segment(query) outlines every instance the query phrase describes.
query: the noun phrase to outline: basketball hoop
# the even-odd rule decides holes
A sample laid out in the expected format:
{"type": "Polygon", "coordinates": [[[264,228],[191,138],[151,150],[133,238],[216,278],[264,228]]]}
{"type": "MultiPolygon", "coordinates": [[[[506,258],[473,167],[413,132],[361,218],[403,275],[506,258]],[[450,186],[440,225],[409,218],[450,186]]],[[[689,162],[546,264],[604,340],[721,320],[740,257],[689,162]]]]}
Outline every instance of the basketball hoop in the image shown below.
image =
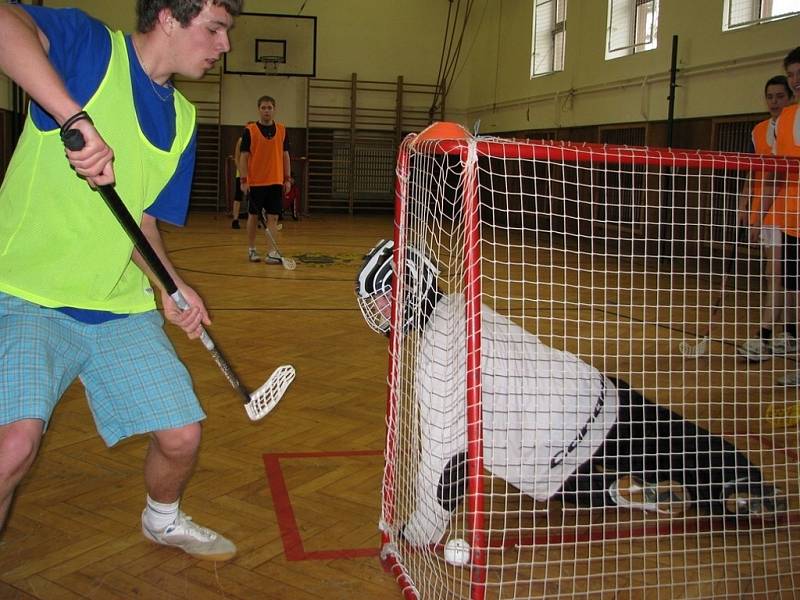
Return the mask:
{"type": "Polygon", "coordinates": [[[263,65],[265,75],[271,76],[278,74],[278,67],[279,63],[283,62],[283,58],[279,56],[269,55],[264,55],[259,57],[258,61],[259,60],[263,65]]]}

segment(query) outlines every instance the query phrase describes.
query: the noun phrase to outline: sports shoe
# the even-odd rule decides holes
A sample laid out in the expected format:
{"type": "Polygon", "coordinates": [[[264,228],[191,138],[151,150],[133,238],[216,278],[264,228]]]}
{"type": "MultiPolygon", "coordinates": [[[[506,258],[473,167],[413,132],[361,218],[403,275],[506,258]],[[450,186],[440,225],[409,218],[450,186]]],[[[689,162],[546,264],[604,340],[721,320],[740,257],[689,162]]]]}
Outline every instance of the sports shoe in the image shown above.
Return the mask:
{"type": "Polygon", "coordinates": [[[800,371],[790,371],[785,374],[777,379],[777,384],[792,387],[800,386],[800,371]]]}
{"type": "Polygon", "coordinates": [[[267,257],[280,260],[281,256],[277,251],[273,250],[272,250],[267,253],[267,257]]]}
{"type": "Polygon", "coordinates": [[[767,360],[772,357],[772,347],[769,342],[759,337],[749,339],[743,344],[737,348],[737,353],[751,362],[759,362],[767,360]]]}
{"type": "Polygon", "coordinates": [[[402,527],[401,535],[411,546],[418,547],[438,543],[446,531],[451,519],[451,511],[444,509],[435,501],[418,507],[411,515],[407,523],[402,527]]]}
{"type": "Polygon", "coordinates": [[[771,345],[773,354],[777,356],[783,356],[789,354],[796,354],[798,349],[797,340],[793,335],[783,332],[774,338],[771,345]]]}
{"type": "Polygon", "coordinates": [[[189,516],[180,511],[175,522],[160,531],[151,530],[145,525],[143,512],[142,525],[143,535],[149,540],[160,545],[177,547],[194,557],[200,559],[218,561],[224,561],[233,558],[237,551],[236,546],[229,540],[214,531],[195,524],[189,516]]]}
{"type": "Polygon", "coordinates": [[[256,250],[252,248],[251,247],[248,251],[248,258],[250,262],[260,262],[260,258],[256,250]]]}
{"type": "Polygon", "coordinates": [[[787,511],[787,501],[782,491],[770,485],[759,482],[751,482],[745,477],[723,485],[722,497],[726,513],[739,517],[753,517],[765,519],[774,519],[778,514],[787,511]]]}
{"type": "Polygon", "coordinates": [[[632,508],[672,516],[679,516],[686,510],[689,496],[684,487],[678,483],[670,480],[655,482],[646,482],[632,475],[626,475],[618,478],[608,488],[609,496],[616,505],[623,508],[632,508]]]}
{"type": "Polygon", "coordinates": [[[231,228],[234,229],[240,229],[240,224],[238,220],[239,219],[234,219],[233,221],[232,219],[231,228]]]}

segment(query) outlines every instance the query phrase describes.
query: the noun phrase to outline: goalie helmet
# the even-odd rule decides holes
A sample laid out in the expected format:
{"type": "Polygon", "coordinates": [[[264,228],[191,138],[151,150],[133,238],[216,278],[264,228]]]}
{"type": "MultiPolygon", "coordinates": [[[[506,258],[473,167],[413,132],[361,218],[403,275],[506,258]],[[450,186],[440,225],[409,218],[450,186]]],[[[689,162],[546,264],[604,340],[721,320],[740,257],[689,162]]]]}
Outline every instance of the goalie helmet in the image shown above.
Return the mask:
{"type": "MultiPolygon", "coordinates": [[[[391,288],[394,271],[393,264],[393,251],[394,245],[392,240],[380,240],[366,256],[356,278],[355,287],[358,303],[364,318],[370,328],[379,333],[388,334],[391,324],[391,288]]],[[[405,249],[404,270],[405,283],[402,302],[404,307],[403,328],[408,329],[417,322],[424,323],[431,311],[439,294],[437,286],[438,269],[421,252],[409,247],[405,249]]]]}

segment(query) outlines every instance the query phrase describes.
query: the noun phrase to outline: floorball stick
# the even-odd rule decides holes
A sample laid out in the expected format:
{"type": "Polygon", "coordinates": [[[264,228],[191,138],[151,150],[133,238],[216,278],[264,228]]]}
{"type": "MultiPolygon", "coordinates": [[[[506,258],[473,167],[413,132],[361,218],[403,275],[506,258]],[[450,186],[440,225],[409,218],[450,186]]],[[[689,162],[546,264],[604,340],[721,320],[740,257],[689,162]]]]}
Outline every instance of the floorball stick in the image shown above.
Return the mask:
{"type": "MultiPolygon", "coordinates": [[[[202,327],[200,339],[230,384],[242,399],[246,413],[251,420],[256,421],[267,415],[278,403],[295,376],[294,366],[288,365],[279,366],[261,387],[250,393],[245,389],[207,331],[202,327]]],[[[183,311],[190,307],[162,262],[114,189],[111,185],[104,185],[97,188],[103,199],[150,268],[178,307],[183,311]]],[[[86,144],[82,135],[78,129],[70,129],[65,134],[63,140],[66,147],[71,150],[80,150],[86,144]]]]}
{"type": "Polygon", "coordinates": [[[738,253],[737,246],[742,237],[742,232],[747,230],[738,227],[738,233],[737,238],[734,242],[733,249],[726,258],[726,265],[718,295],[716,300],[713,306],[703,333],[701,340],[694,345],[684,340],[679,346],[679,350],[684,357],[691,358],[695,358],[703,356],[707,353],[711,327],[722,306],[722,301],[724,297],[729,278],[733,274],[737,260],[738,253]]]}
{"type": "Polygon", "coordinates": [[[266,234],[269,238],[272,245],[274,249],[277,253],[283,267],[287,270],[294,270],[296,267],[296,263],[294,259],[284,257],[277,246],[276,242],[269,228],[265,221],[264,227],[266,234]]]}

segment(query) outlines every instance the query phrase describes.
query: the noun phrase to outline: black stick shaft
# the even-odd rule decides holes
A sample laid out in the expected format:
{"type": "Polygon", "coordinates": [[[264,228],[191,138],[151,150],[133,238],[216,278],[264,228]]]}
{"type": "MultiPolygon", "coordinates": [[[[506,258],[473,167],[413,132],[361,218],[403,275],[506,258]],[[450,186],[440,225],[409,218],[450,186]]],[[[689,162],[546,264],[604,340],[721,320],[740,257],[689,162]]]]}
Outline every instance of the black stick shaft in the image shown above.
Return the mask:
{"type": "MultiPolygon", "coordinates": [[[[189,306],[165,266],[115,190],[112,185],[102,185],[97,188],[101,196],[136,248],[156,277],[181,310],[186,310],[189,306]]],[[[205,329],[201,327],[201,341],[211,354],[214,360],[231,385],[239,394],[245,403],[251,402],[250,395],[242,385],[231,367],[219,350],[211,337],[205,329]]],[[[79,130],[70,129],[64,137],[64,144],[69,149],[78,150],[86,144],[79,130]]]]}

